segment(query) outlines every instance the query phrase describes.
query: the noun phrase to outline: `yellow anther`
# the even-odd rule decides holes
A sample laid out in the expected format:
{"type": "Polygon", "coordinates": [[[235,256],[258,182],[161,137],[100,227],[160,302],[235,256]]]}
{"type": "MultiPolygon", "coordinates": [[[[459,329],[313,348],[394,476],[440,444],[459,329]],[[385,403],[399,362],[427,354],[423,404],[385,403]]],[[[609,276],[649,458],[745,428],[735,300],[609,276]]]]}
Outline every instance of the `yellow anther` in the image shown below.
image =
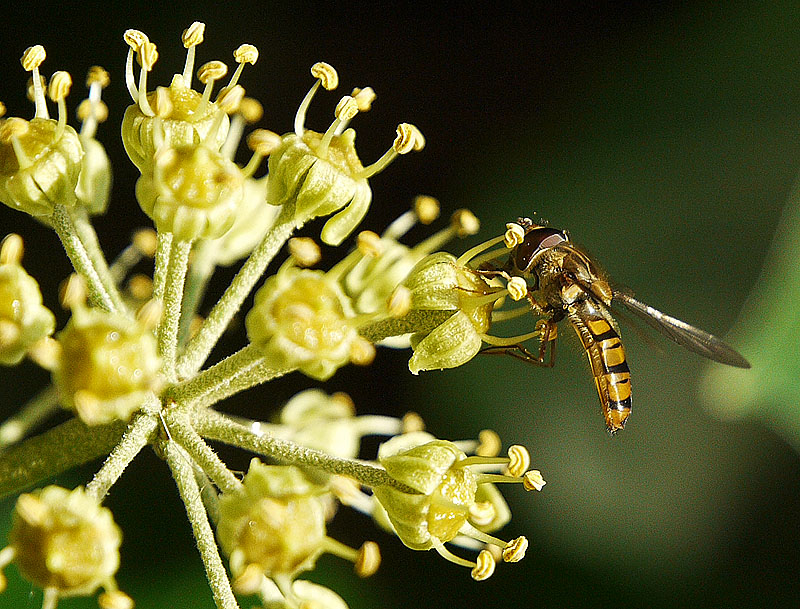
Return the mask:
{"type": "Polygon", "coordinates": [[[523,485],[526,491],[534,490],[541,491],[546,482],[538,470],[530,470],[523,475],[523,485]]]}
{"type": "Polygon", "coordinates": [[[305,237],[289,238],[288,245],[289,253],[299,266],[304,267],[312,267],[320,261],[321,257],[321,250],[319,246],[312,238],[305,237]]]}
{"type": "Polygon", "coordinates": [[[147,35],[140,31],[135,29],[129,29],[125,31],[123,38],[124,40],[133,50],[138,52],[141,46],[149,42],[147,35]]]}
{"type": "Polygon", "coordinates": [[[409,433],[417,431],[425,431],[425,424],[423,419],[417,412],[409,411],[401,418],[401,427],[402,433],[409,433]]]}
{"type": "Polygon", "coordinates": [[[515,276],[509,280],[506,287],[512,300],[517,301],[524,299],[528,292],[527,282],[522,277],[515,276]]]}
{"type": "Polygon", "coordinates": [[[22,237],[14,232],[5,236],[0,244],[0,264],[17,264],[21,261],[24,251],[24,243],[22,237]]]}
{"type": "Polygon", "coordinates": [[[411,290],[405,286],[400,285],[395,288],[390,295],[387,304],[387,310],[390,316],[398,319],[404,317],[409,313],[411,306],[411,290]]]}
{"type": "Polygon", "coordinates": [[[356,413],[355,404],[351,396],[344,392],[336,392],[330,396],[331,401],[336,403],[337,406],[341,408],[342,411],[347,413],[347,416],[355,416],[356,413]]]}
{"type": "Polygon", "coordinates": [[[147,329],[155,329],[161,320],[164,308],[163,303],[157,299],[150,299],[141,306],[136,315],[136,318],[143,327],[147,329]]]}
{"type": "Polygon", "coordinates": [[[183,31],[181,39],[185,48],[188,48],[202,44],[204,37],[205,24],[201,22],[193,22],[187,29],[183,31]]]}
{"type": "Polygon", "coordinates": [[[256,129],[249,134],[247,138],[247,144],[250,150],[266,157],[279,146],[281,142],[281,137],[276,133],[272,131],[264,129],[256,129]]]}
{"type": "Polygon", "coordinates": [[[226,113],[229,114],[236,112],[242,99],[244,98],[245,92],[244,88],[239,85],[235,85],[232,87],[227,87],[221,91],[216,100],[217,106],[226,113]]]}
{"type": "Polygon", "coordinates": [[[382,254],[384,250],[383,242],[378,234],[372,231],[366,230],[360,232],[357,236],[357,242],[356,247],[363,256],[371,258],[376,258],[382,254]]]}
{"type": "Polygon", "coordinates": [[[496,510],[491,502],[477,502],[469,505],[469,511],[470,521],[478,527],[490,525],[495,518],[497,513],[496,510]]]}
{"type": "Polygon", "coordinates": [[[338,75],[335,69],[331,65],[324,62],[317,62],[311,67],[311,75],[320,80],[322,86],[327,90],[332,90],[338,87],[338,75]]]}
{"type": "Polygon", "coordinates": [[[77,109],[77,116],[80,121],[85,121],[90,118],[94,118],[99,124],[107,120],[109,111],[107,105],[102,101],[92,102],[88,99],[84,99],[79,105],[77,109]]]}
{"type": "Polygon", "coordinates": [[[256,564],[248,564],[245,568],[232,582],[233,589],[239,594],[248,595],[256,594],[260,588],[264,577],[263,568],[256,564]]]}
{"type": "Polygon", "coordinates": [[[351,95],[356,101],[358,105],[359,112],[366,112],[370,110],[372,104],[376,98],[376,95],[374,91],[371,87],[366,87],[364,88],[354,88],[351,95]]]}
{"type": "Polygon", "coordinates": [[[495,560],[492,555],[488,550],[482,550],[477,557],[476,566],[472,569],[471,574],[472,578],[476,581],[483,581],[489,578],[494,573],[495,565],[495,560]]]}
{"type": "Polygon", "coordinates": [[[259,53],[256,47],[250,44],[242,44],[234,51],[233,55],[236,62],[241,64],[246,63],[253,65],[257,61],[259,53]]]}
{"type": "Polygon", "coordinates": [[[378,544],[372,541],[367,541],[359,548],[355,564],[355,572],[360,577],[368,577],[374,574],[379,568],[381,561],[381,556],[378,544]]]}
{"type": "Polygon", "coordinates": [[[110,77],[108,72],[100,66],[91,66],[87,72],[86,85],[87,87],[91,87],[92,85],[97,84],[102,88],[107,87],[110,83],[110,77]]]}
{"type": "Polygon", "coordinates": [[[451,217],[451,226],[454,230],[457,236],[461,238],[476,234],[480,228],[480,222],[473,212],[467,209],[460,209],[455,211],[451,217]]]}
{"type": "Polygon", "coordinates": [[[397,128],[397,136],[393,143],[393,149],[399,154],[405,154],[412,151],[419,151],[424,147],[425,141],[420,131],[413,125],[409,123],[401,123],[397,128]]]}
{"type": "Polygon", "coordinates": [[[138,61],[140,65],[147,72],[151,71],[158,58],[158,53],[156,45],[154,43],[147,41],[140,46],[138,50],[138,61]]]}
{"type": "Polygon", "coordinates": [[[530,456],[528,450],[524,447],[520,445],[512,445],[508,450],[509,463],[506,470],[507,474],[514,477],[520,477],[527,471],[530,464],[530,456]]]}
{"type": "Polygon", "coordinates": [[[25,71],[32,71],[40,66],[46,57],[46,53],[44,47],[40,45],[36,45],[30,47],[25,50],[21,58],[21,63],[25,71]]]}
{"type": "Polygon", "coordinates": [[[113,590],[111,591],[106,591],[99,595],[97,601],[100,609],[133,609],[135,605],[132,598],[120,590],[113,590]]]}
{"type": "Polygon", "coordinates": [[[57,367],[61,351],[61,346],[58,341],[50,337],[46,337],[37,341],[29,347],[27,354],[29,358],[43,369],[51,371],[57,367]]]}
{"type": "Polygon", "coordinates": [[[0,142],[5,143],[11,142],[12,138],[21,136],[28,132],[30,126],[28,121],[18,117],[11,117],[0,123],[0,142]]]}
{"type": "Polygon", "coordinates": [[[223,61],[213,60],[206,63],[199,68],[197,72],[197,76],[199,81],[204,84],[215,81],[226,76],[228,69],[227,65],[223,61]]]}
{"type": "Polygon", "coordinates": [[[137,274],[132,276],[128,282],[127,290],[131,297],[138,301],[144,301],[151,298],[153,291],[153,280],[145,274],[137,274]]]}
{"type": "Polygon", "coordinates": [[[366,366],[371,364],[374,360],[376,356],[376,350],[373,344],[367,340],[361,337],[356,337],[351,344],[350,349],[350,360],[354,365],[361,366],[366,366]]]}
{"type": "Polygon", "coordinates": [[[347,121],[353,118],[359,111],[358,105],[354,97],[344,95],[338,103],[335,109],[335,117],[341,121],[347,121]]]}
{"type": "Polygon", "coordinates": [[[502,555],[504,562],[518,562],[524,558],[528,545],[528,541],[523,535],[507,543],[503,550],[502,555]]]}
{"type": "Polygon", "coordinates": [[[63,308],[67,309],[71,309],[85,304],[87,293],[85,282],[79,275],[72,273],[66,280],[61,283],[59,291],[59,300],[63,308]]]}
{"type": "Polygon", "coordinates": [[[56,102],[64,99],[69,93],[72,83],[71,75],[65,71],[57,71],[52,75],[48,89],[48,95],[52,101],[56,102]]]}
{"type": "Polygon", "coordinates": [[[252,124],[257,122],[263,117],[263,105],[257,100],[250,97],[245,97],[241,102],[239,106],[238,112],[247,123],[252,124]]]}
{"type": "Polygon", "coordinates": [[[132,240],[132,245],[143,255],[152,258],[155,254],[157,247],[157,234],[153,229],[147,228],[137,230],[133,235],[132,240]]]}
{"type": "Polygon", "coordinates": [[[0,117],[6,116],[5,115],[7,110],[6,105],[2,102],[0,102],[0,117]]]}
{"type": "Polygon", "coordinates": [[[419,195],[414,199],[413,206],[414,212],[420,222],[424,225],[428,225],[437,219],[440,213],[440,202],[435,198],[428,195],[419,195]]]}
{"type": "Polygon", "coordinates": [[[506,231],[504,235],[504,242],[507,248],[511,249],[522,243],[524,241],[525,233],[525,229],[517,223],[506,223],[506,231]]]}
{"type": "Polygon", "coordinates": [[[502,443],[499,435],[493,430],[489,429],[485,429],[479,432],[478,439],[479,443],[475,453],[476,455],[486,457],[494,457],[498,455],[502,447],[502,443]]]}

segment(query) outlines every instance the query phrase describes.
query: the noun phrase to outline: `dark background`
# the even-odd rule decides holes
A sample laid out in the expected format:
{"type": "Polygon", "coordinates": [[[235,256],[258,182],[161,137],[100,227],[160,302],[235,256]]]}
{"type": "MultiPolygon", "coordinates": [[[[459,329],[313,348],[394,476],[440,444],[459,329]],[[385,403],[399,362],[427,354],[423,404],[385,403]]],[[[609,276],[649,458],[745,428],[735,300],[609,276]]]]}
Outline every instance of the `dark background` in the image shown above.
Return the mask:
{"type": "MultiPolygon", "coordinates": [[[[667,2],[618,7],[572,3],[533,3],[525,10],[408,9],[398,4],[194,3],[190,7],[77,4],[6,6],[0,45],[1,97],[12,115],[31,117],[34,110],[23,98],[26,77],[17,60],[28,45],[43,43],[49,54],[42,71],[69,70],[76,82],[69,105],[77,106],[86,69],[97,62],[111,71],[112,84],[104,96],[112,115],[98,133],[115,165],[112,209],[96,225],[106,251],[114,255],[126,244],[133,226],[146,224],[132,194],[136,173],[118,143],[118,125],[129,100],[124,86],[125,28],[141,28],[159,47],[160,57],[149,86],[164,85],[183,65],[182,30],[196,19],[207,22],[206,41],[198,50],[198,62],[224,59],[242,42],[255,43],[262,55],[239,82],[266,107],[261,127],[289,131],[297,105],[311,83],[309,65],[324,59],[340,71],[340,91],[317,97],[306,125],[324,130],[337,100],[353,86],[371,85],[379,95],[371,113],[355,118],[361,159],[371,163],[390,145],[398,121],[414,122],[428,138],[425,151],[405,157],[371,181],[375,200],[363,228],[380,230],[420,192],[440,197],[445,212],[468,206],[482,218],[484,229],[469,245],[500,233],[507,221],[536,212],[584,244],[617,280],[632,287],[643,300],[720,335],[730,328],[755,282],[800,163],[800,15],[794,2],[667,2]]],[[[531,546],[522,564],[500,566],[492,579],[481,584],[432,553],[413,553],[357,515],[341,513],[330,533],[354,546],[369,538],[380,541],[385,565],[373,579],[361,583],[339,559],[324,557],[309,578],[332,586],[354,608],[458,605],[643,607],[798,606],[798,458],[788,445],[754,422],[719,422],[704,412],[695,387],[703,362],[658,338],[647,341],[622,323],[634,384],[634,412],[625,431],[612,439],[604,432],[593,384],[572,332],[564,326],[556,368],[542,371],[499,357],[479,357],[460,369],[411,377],[406,367],[409,352],[381,350],[373,369],[343,369],[325,388],[350,392],[360,413],[419,411],[440,438],[473,438],[483,426],[498,430],[506,443],[525,443],[549,484],[540,495],[506,489],[515,516],[504,536],[528,535],[531,546]]],[[[138,608],[213,606],[180,504],[164,465],[149,453],[136,460],[107,500],[125,534],[119,584],[136,599],[138,608]]],[[[27,240],[26,268],[41,282],[47,303],[55,309],[56,284],[71,270],[54,235],[27,217],[5,208],[0,210],[0,232],[19,231],[27,240]]],[[[297,375],[232,400],[227,410],[265,419],[308,380],[297,375]]],[[[2,372],[5,411],[10,413],[46,380],[46,375],[29,364],[2,372]]],[[[0,606],[39,607],[40,593],[14,578],[0,606]]],[[[68,487],[87,481],[97,464],[58,480],[68,487]]],[[[246,468],[247,455],[224,453],[233,467],[246,468]]],[[[242,344],[242,334],[226,337],[221,354],[242,344]]],[[[92,607],[95,601],[66,600],[62,607],[92,607]]]]}

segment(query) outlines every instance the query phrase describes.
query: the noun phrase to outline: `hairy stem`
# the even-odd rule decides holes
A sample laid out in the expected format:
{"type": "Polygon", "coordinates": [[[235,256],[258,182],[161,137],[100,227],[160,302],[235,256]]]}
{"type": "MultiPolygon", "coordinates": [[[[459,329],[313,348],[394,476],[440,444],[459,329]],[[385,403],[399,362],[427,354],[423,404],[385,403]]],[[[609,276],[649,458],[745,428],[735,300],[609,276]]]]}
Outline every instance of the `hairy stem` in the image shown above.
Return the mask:
{"type": "Polygon", "coordinates": [[[387,338],[412,333],[429,332],[443,323],[457,311],[451,310],[414,310],[401,319],[386,318],[365,326],[359,329],[359,334],[371,342],[376,343],[387,338]]]}
{"type": "Polygon", "coordinates": [[[295,369],[276,369],[266,364],[264,358],[255,347],[249,345],[191,379],[170,389],[167,398],[182,404],[190,403],[194,406],[210,406],[224,399],[249,388],[284,375],[295,369]]]}
{"type": "Polygon", "coordinates": [[[187,416],[173,409],[165,413],[165,421],[168,430],[173,439],[187,452],[222,492],[232,492],[240,487],[241,483],[225,465],[216,454],[194,430],[191,425],[187,416]]]}
{"type": "Polygon", "coordinates": [[[240,609],[235,598],[210,525],[196,480],[193,467],[187,454],[175,442],[163,442],[162,447],[163,454],[171,470],[192,527],[197,546],[203,562],[217,609],[240,609]]]}
{"type": "Polygon", "coordinates": [[[55,205],[53,214],[51,218],[53,226],[66,252],[76,271],[86,282],[90,300],[96,306],[115,313],[120,310],[101,279],[83,243],[79,237],[69,212],[64,205],[55,205]]]}
{"type": "Polygon", "coordinates": [[[108,454],[121,438],[126,425],[121,422],[89,427],[79,419],[74,418],[42,434],[31,438],[10,449],[0,457],[0,498],[33,486],[46,479],[108,454]]]}
{"type": "MultiPolygon", "coordinates": [[[[158,415],[152,412],[145,412],[135,417],[126,430],[120,441],[111,452],[101,468],[86,486],[86,492],[101,502],[102,500],[130,463],[145,446],[153,442],[159,421],[158,415]]],[[[157,403],[157,399],[153,396],[153,402],[157,403]]]]}
{"type": "Polygon", "coordinates": [[[196,409],[193,414],[194,418],[193,426],[202,437],[219,441],[291,464],[318,468],[330,473],[343,475],[356,479],[362,484],[369,487],[390,486],[403,492],[414,494],[418,492],[393,479],[382,467],[364,462],[336,457],[318,450],[307,448],[290,441],[254,432],[250,427],[234,421],[214,411],[203,409],[196,409]]]}
{"type": "Polygon", "coordinates": [[[173,237],[172,233],[167,233],[159,232],[157,236],[157,247],[155,257],[155,265],[153,279],[153,298],[159,300],[163,300],[167,277],[170,254],[172,246],[173,237]]]}
{"type": "Polygon", "coordinates": [[[204,321],[197,334],[188,344],[183,356],[179,359],[177,369],[179,377],[187,377],[200,368],[229,323],[264,272],[267,266],[295,229],[304,222],[295,218],[295,206],[286,203],[277,218],[274,225],[244,264],[230,285],[204,321]]]}
{"type": "Polygon", "coordinates": [[[163,370],[167,378],[172,381],[176,380],[175,375],[175,366],[177,350],[178,333],[186,274],[191,246],[191,241],[173,239],[169,255],[169,261],[163,299],[163,312],[157,333],[158,339],[159,351],[163,359],[163,370]]]}
{"type": "Polygon", "coordinates": [[[215,270],[215,257],[218,245],[212,240],[203,239],[197,242],[193,251],[192,260],[187,277],[180,322],[179,337],[179,344],[184,344],[188,338],[192,321],[200,306],[209,280],[215,270]]]}

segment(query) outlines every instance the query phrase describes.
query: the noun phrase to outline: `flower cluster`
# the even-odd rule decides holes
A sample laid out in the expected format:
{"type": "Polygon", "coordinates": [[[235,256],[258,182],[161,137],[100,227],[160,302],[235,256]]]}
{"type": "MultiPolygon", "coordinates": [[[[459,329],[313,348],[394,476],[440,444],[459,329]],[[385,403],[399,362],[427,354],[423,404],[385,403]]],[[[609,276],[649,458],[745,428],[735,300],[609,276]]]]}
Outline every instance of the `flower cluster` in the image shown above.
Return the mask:
{"type": "Polygon", "coordinates": [[[216,59],[194,68],[205,25],[194,22],[182,35],[187,60],[167,86],[151,87],[150,75],[160,53],[144,32],[129,29],[123,37],[128,46],[125,83],[132,100],[122,120],[122,142],[138,174],[134,196],[156,230],[142,229],[110,265],[102,252],[91,221],[106,211],[111,195],[111,163],[95,134],[109,113],[100,96],[110,76],[98,66],[89,70],[87,100],[79,106],[80,131],[68,126],[65,101],[72,82],[67,72],[55,72],[47,83],[39,71],[47,55],[40,45],[25,50],[21,64],[32,76],[33,119],[0,116],[0,201],[53,227],[76,270],[62,289],[61,303],[72,316],[59,332],[34,279],[22,268],[23,239],[9,234],[0,247],[0,364],[11,367],[27,357],[52,373],[52,383],[0,428],[0,491],[20,491],[68,468],[106,454],[103,465],[86,485],[70,491],[53,485],[18,497],[8,546],[0,552],[0,568],[14,562],[23,576],[44,591],[44,609],[53,609],[61,597],[96,594],[101,608],[128,609],[134,602],[115,585],[122,534],[102,501],[129,463],[148,446],[167,463],[186,508],[217,608],[236,609],[239,596],[257,596],[264,607],[340,609],[347,605],[335,592],[301,578],[325,552],[353,562],[357,576],[370,576],[381,564],[378,545],[369,540],[356,550],[329,536],[328,525],[341,506],[355,508],[414,551],[433,549],[450,561],[470,568],[475,581],[490,577],[498,561],[517,562],[525,554],[526,538],[503,541],[493,534],[510,520],[510,511],[496,485],[511,482],[540,491],[544,482],[523,447],[513,444],[502,457],[498,435],[484,430],[477,441],[449,442],[425,432],[420,416],[358,416],[349,396],[309,389],[285,404],[276,423],[267,424],[222,413],[225,398],[293,372],[324,381],[348,364],[369,365],[379,345],[412,348],[411,372],[457,366],[476,356],[483,343],[498,344],[488,333],[504,298],[521,299],[520,286],[479,270],[480,246],[460,258],[438,251],[449,239],[476,234],[480,224],[468,210],[455,211],[448,226],[414,246],[400,241],[415,223],[430,224],[439,217],[438,201],[423,195],[382,233],[358,232],[355,247],[327,271],[316,269],[321,251],[312,238],[291,235],[313,218],[327,217],[319,235],[324,244],[339,246],[357,229],[372,202],[370,180],[398,156],[422,149],[426,140],[415,126],[400,122],[390,149],[373,164],[361,164],[350,122],[377,98],[370,87],[355,88],[336,103],[332,124],[318,132],[306,128],[306,111],[319,90],[336,90],[339,78],[333,67],[320,61],[310,69],[315,81],[298,108],[292,132],[282,135],[254,126],[264,113],[240,84],[245,66],[258,60],[258,49],[247,43],[234,50],[235,72],[216,59]],[[207,365],[208,356],[285,244],[290,254],[274,275],[267,277],[244,316],[248,343],[218,363],[207,365]],[[219,441],[258,454],[241,480],[212,449],[208,441],[219,441]],[[215,268],[242,261],[238,274],[207,310],[204,295],[215,268]],[[60,408],[75,417],[46,431],[46,440],[24,437],[60,408]],[[362,438],[373,434],[384,440],[375,456],[363,455],[362,438]],[[248,128],[249,163],[239,166],[233,157],[248,128]],[[135,265],[153,259],[153,277],[133,273],[135,265]],[[445,543],[478,553],[474,561],[453,554],[445,543]],[[50,119],[47,98],[58,106],[58,119],[50,119]]]}

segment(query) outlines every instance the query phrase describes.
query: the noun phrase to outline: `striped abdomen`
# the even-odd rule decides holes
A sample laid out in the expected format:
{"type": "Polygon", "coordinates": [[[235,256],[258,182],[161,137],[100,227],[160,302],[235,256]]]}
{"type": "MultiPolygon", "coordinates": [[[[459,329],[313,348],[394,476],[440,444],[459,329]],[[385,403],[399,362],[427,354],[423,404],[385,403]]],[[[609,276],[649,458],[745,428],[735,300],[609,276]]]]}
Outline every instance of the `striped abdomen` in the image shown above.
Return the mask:
{"type": "Polygon", "coordinates": [[[631,410],[630,372],[626,360],[625,351],[618,333],[606,318],[599,306],[590,300],[584,300],[568,305],[568,318],[579,337],[588,357],[596,385],[607,427],[612,434],[623,428],[631,410]]]}

